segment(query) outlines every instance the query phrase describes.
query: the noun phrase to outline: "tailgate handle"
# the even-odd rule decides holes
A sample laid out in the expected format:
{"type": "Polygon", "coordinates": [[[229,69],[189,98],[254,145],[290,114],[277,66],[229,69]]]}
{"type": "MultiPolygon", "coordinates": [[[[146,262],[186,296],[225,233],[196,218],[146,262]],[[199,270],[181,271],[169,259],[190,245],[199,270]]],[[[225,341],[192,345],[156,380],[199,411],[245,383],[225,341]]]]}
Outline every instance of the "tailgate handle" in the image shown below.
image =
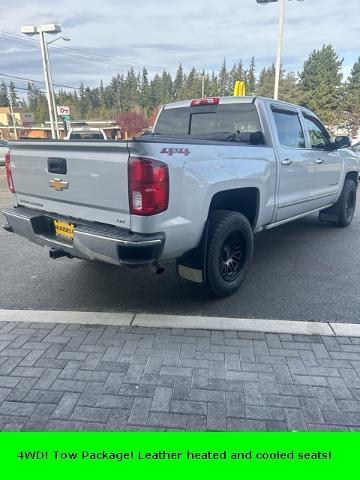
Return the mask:
{"type": "Polygon", "coordinates": [[[60,174],[66,174],[67,170],[66,159],[62,158],[57,158],[53,157],[52,159],[51,157],[47,159],[48,171],[49,173],[60,174]]]}

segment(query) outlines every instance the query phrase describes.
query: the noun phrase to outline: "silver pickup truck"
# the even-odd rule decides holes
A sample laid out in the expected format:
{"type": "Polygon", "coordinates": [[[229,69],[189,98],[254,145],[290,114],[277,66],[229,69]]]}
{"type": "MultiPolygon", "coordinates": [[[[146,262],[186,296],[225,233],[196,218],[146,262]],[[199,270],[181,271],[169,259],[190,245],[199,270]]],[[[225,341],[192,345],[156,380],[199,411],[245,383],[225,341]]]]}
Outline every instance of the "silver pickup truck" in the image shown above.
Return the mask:
{"type": "Polygon", "coordinates": [[[8,223],[3,227],[49,249],[51,258],[66,256],[130,266],[152,265],[157,273],[162,271],[161,260],[176,259],[179,277],[204,285],[215,296],[225,296],[235,291],[244,279],[252,259],[254,234],[319,211],[320,219],[339,227],[349,226],[354,214],[359,173],[356,155],[346,147],[351,146],[348,136],[332,139],[320,120],[309,109],[261,97],[213,97],[184,101],[165,105],[160,112],[152,132],[130,141],[22,141],[11,143],[6,160],[7,180],[17,206],[3,210],[8,223]]]}

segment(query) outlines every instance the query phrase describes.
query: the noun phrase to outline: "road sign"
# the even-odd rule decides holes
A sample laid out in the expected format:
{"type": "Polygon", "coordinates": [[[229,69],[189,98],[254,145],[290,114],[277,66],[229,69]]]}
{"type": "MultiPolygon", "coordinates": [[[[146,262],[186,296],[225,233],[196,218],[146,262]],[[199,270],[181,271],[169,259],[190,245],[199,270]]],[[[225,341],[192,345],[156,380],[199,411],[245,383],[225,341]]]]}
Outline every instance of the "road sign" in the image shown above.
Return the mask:
{"type": "Polygon", "coordinates": [[[70,110],[69,106],[57,106],[57,114],[60,116],[70,115],[70,110]]]}
{"type": "Polygon", "coordinates": [[[66,121],[70,121],[71,120],[71,116],[69,115],[63,115],[63,119],[66,121]]]}

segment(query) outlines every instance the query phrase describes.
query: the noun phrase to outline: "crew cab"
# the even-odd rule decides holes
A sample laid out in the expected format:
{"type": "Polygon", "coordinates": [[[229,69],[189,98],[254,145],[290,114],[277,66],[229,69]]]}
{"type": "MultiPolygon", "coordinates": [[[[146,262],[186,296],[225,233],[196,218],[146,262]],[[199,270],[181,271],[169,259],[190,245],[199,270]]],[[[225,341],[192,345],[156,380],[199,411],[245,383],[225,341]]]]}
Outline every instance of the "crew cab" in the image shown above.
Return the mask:
{"type": "Polygon", "coordinates": [[[14,196],[14,207],[3,210],[7,223],[4,228],[50,249],[50,257],[55,258],[63,256],[94,260],[129,267],[151,265],[160,273],[162,260],[176,259],[177,271],[180,277],[205,286],[213,296],[225,296],[234,292],[245,278],[253,255],[253,235],[318,211],[321,220],[338,227],[347,227],[351,222],[354,214],[359,173],[356,155],[349,148],[351,140],[347,137],[332,138],[318,117],[306,108],[262,97],[212,97],[182,101],[166,105],[162,108],[152,131],[136,139],[121,142],[29,140],[11,143],[6,159],[8,185],[14,196]]]}

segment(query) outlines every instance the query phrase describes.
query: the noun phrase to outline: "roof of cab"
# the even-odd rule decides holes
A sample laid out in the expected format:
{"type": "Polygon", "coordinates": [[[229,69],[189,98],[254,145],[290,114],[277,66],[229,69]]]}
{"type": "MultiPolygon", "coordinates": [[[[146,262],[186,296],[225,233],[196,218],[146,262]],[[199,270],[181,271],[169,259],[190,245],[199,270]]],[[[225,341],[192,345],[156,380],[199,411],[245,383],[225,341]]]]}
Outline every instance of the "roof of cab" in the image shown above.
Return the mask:
{"type": "MultiPolygon", "coordinates": [[[[223,96],[219,97],[216,96],[207,98],[219,98],[219,104],[243,103],[252,103],[256,97],[252,96],[241,96],[237,97],[231,96],[223,96]]],[[[171,103],[164,105],[164,109],[168,109],[186,107],[191,107],[191,102],[195,99],[186,99],[188,100],[184,100],[171,103]]]]}
{"type": "MultiPolygon", "coordinates": [[[[288,106],[292,107],[299,108],[303,111],[308,113],[314,116],[314,112],[307,108],[306,107],[279,100],[275,100],[272,98],[260,96],[221,96],[219,97],[215,96],[210,98],[219,98],[219,104],[249,103],[253,103],[256,101],[271,102],[272,104],[276,104],[283,107],[288,106]]],[[[184,100],[175,102],[164,105],[162,109],[169,109],[187,107],[191,107],[191,102],[195,99],[188,99],[184,100]]]]}

